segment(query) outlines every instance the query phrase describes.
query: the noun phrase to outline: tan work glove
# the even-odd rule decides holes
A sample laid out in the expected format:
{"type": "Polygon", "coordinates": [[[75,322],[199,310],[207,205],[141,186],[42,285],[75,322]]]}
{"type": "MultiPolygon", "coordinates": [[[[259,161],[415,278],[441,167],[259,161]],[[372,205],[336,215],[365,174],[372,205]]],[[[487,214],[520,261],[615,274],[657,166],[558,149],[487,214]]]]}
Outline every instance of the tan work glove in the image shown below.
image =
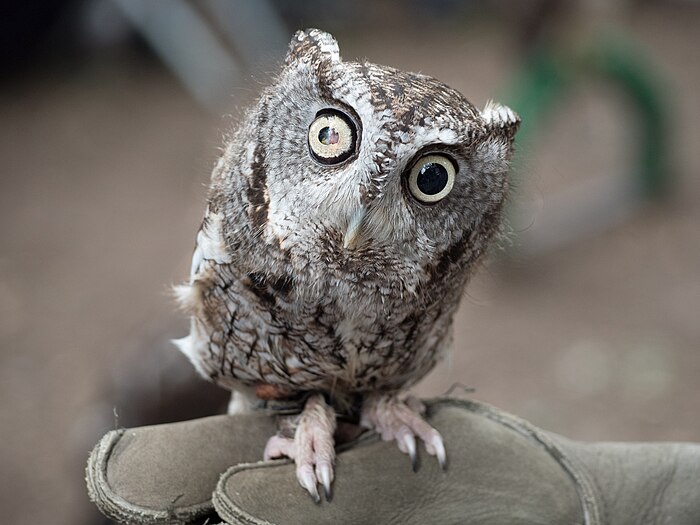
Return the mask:
{"type": "Polygon", "coordinates": [[[632,525],[647,524],[700,525],[700,444],[583,443],[567,440],[482,403],[446,398],[426,402],[429,422],[444,436],[449,464],[445,472],[424,452],[420,454],[418,472],[412,472],[410,462],[393,443],[385,443],[371,432],[342,448],[337,458],[333,503],[314,504],[296,480],[294,466],[288,461],[260,462],[267,438],[275,432],[274,418],[264,414],[213,417],[179,423],[114,431],[105,435],[90,456],[86,475],[90,497],[107,516],[126,523],[190,523],[207,516],[230,523],[287,525],[296,524],[473,524],[632,525]]]}

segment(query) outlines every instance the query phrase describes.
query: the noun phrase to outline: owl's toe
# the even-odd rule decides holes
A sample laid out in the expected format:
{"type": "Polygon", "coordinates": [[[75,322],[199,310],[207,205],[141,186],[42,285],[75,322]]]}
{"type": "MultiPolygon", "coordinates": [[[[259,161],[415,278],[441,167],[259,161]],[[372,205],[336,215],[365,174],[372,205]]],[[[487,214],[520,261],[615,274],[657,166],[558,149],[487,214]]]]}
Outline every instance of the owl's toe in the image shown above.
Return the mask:
{"type": "Polygon", "coordinates": [[[293,459],[296,456],[294,446],[294,440],[277,435],[270,437],[264,450],[263,457],[264,461],[286,457],[293,459]]]}
{"type": "Polygon", "coordinates": [[[331,486],[334,475],[335,450],[333,436],[336,426],[335,414],[321,395],[313,395],[307,400],[298,422],[293,439],[277,435],[270,438],[265,448],[264,456],[265,460],[283,457],[294,459],[296,466],[296,473],[299,483],[311,496],[315,502],[319,503],[321,499],[317,488],[320,483],[327,501],[331,501],[332,497],[331,486]]]}
{"type": "Polygon", "coordinates": [[[295,432],[295,447],[297,454],[295,459],[297,468],[297,477],[300,483],[309,493],[316,503],[320,499],[316,485],[320,482],[327,500],[332,499],[331,484],[333,480],[333,467],[335,459],[335,453],[333,436],[336,426],[335,413],[326,403],[322,395],[317,394],[310,397],[306,403],[295,432]]]}
{"type": "Polygon", "coordinates": [[[425,410],[422,404],[416,399],[411,397],[402,399],[394,395],[379,395],[368,397],[363,404],[361,419],[361,425],[376,430],[386,442],[395,438],[400,450],[409,456],[414,472],[417,468],[416,443],[416,436],[424,442],[426,450],[430,455],[436,456],[440,467],[444,470],[447,464],[445,447],[441,435],[425,421],[421,415],[425,410]]]}

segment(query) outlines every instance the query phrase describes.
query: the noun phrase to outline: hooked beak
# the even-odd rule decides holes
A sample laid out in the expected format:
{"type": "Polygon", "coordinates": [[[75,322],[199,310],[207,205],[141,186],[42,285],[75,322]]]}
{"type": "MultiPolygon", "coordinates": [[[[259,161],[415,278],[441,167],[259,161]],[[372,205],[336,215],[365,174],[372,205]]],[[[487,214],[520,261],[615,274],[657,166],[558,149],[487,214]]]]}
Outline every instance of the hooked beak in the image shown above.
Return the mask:
{"type": "Polygon", "coordinates": [[[364,218],[366,217],[366,208],[360,206],[354,213],[351,218],[344,236],[343,244],[345,249],[354,249],[359,241],[361,236],[364,218]]]}

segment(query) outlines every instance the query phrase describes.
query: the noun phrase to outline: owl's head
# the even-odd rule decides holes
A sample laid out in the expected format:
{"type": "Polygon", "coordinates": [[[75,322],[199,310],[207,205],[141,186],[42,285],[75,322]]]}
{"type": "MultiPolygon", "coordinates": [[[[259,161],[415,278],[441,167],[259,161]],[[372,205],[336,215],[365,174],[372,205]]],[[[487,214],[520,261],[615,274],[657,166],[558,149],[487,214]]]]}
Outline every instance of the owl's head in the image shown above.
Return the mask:
{"type": "Polygon", "coordinates": [[[388,294],[414,292],[432,282],[467,273],[499,226],[502,206],[508,185],[507,172],[519,119],[510,109],[490,102],[481,112],[456,91],[433,78],[368,63],[342,61],[336,40],[329,34],[313,29],[295,33],[280,76],[263,94],[232,141],[221,169],[214,176],[214,184],[233,205],[228,207],[230,230],[252,232],[269,254],[271,247],[283,254],[296,279],[322,275],[333,284],[349,282],[388,294]],[[241,228],[241,213],[245,216],[246,228],[241,228]]]}

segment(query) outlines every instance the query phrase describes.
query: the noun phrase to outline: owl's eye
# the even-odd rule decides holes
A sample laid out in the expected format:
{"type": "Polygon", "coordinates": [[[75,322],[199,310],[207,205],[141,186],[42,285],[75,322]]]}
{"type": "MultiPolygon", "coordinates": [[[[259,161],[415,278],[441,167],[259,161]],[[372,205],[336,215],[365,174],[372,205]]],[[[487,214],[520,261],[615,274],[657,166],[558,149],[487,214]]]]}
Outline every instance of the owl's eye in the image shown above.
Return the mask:
{"type": "Polygon", "coordinates": [[[310,152],[314,159],[323,164],[340,164],[349,158],[355,153],[357,144],[357,129],[355,124],[349,116],[339,111],[332,109],[327,109],[318,113],[309,128],[308,141],[310,152]]]}
{"type": "Polygon", "coordinates": [[[453,187],[455,179],[456,171],[455,165],[451,159],[445,155],[441,154],[429,154],[418,159],[411,169],[408,175],[408,187],[412,195],[421,202],[426,203],[435,203],[443,199],[449,194],[453,187]]]}

